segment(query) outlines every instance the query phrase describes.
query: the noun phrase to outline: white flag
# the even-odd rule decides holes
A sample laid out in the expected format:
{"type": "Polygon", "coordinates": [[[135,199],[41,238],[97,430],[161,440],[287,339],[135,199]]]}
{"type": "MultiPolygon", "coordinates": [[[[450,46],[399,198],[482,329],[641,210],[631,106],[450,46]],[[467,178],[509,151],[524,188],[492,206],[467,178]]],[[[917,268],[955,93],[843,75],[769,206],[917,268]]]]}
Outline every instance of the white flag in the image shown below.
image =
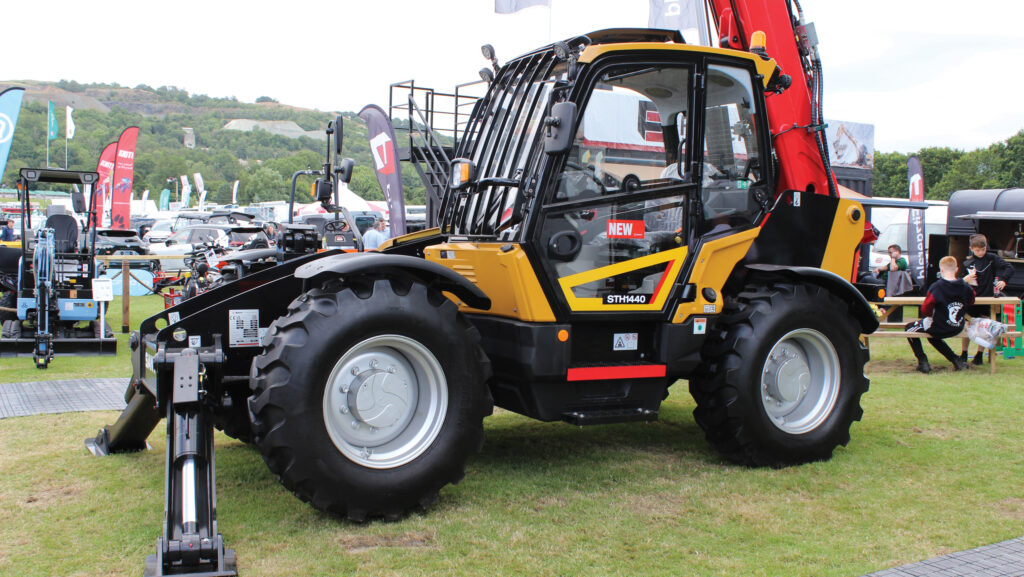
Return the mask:
{"type": "Polygon", "coordinates": [[[237,195],[239,183],[239,180],[235,180],[233,186],[232,195],[232,199],[231,203],[233,204],[237,204],[237,195]]]}
{"type": "Polygon", "coordinates": [[[531,6],[546,6],[550,8],[550,0],[495,0],[495,12],[499,14],[510,14],[531,6]]]}
{"type": "Polygon", "coordinates": [[[648,27],[655,29],[680,30],[688,42],[692,43],[694,34],[698,37],[701,45],[710,46],[704,11],[704,2],[698,2],[694,0],[649,0],[650,9],[648,27]]]}
{"type": "Polygon", "coordinates": [[[201,174],[197,172],[193,174],[193,178],[196,185],[197,192],[201,192],[205,191],[204,183],[201,174]]]}
{"type": "Polygon", "coordinates": [[[72,118],[73,108],[69,106],[66,106],[66,139],[73,139],[75,132],[75,125],[72,118]]]}
{"type": "Polygon", "coordinates": [[[145,210],[144,205],[145,205],[148,198],[149,193],[149,189],[145,189],[143,193],[141,199],[141,203],[143,206],[143,210],[145,210]]]}
{"type": "Polygon", "coordinates": [[[192,190],[187,178],[187,175],[181,175],[180,178],[182,185],[181,195],[182,197],[182,207],[188,207],[189,199],[192,190]]]}

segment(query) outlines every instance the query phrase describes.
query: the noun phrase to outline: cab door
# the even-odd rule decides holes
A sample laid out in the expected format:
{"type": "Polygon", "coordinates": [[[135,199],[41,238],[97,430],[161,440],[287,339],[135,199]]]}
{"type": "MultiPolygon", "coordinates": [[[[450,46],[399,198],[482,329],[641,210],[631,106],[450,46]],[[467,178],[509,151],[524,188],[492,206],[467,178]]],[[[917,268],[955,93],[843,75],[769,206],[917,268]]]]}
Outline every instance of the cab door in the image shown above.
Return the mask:
{"type": "Polygon", "coordinates": [[[569,314],[624,311],[662,313],[670,303],[670,295],[685,263],[694,230],[693,208],[699,193],[697,177],[693,172],[693,127],[690,119],[695,108],[694,81],[696,64],[641,62],[600,66],[589,78],[589,92],[582,107],[573,144],[548,181],[537,248],[550,289],[569,314]]]}

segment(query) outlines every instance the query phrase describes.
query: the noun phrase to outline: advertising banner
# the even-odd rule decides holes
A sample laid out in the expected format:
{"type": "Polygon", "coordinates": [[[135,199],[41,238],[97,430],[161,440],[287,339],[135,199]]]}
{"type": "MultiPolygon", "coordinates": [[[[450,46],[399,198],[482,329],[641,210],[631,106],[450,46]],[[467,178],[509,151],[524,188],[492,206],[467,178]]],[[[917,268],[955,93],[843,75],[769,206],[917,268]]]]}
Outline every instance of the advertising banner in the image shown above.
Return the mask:
{"type": "Polygon", "coordinates": [[[391,237],[402,235],[406,232],[404,199],[399,162],[396,152],[395,135],[390,119],[382,109],[375,105],[368,105],[360,111],[359,115],[367,124],[371,151],[378,179],[388,205],[391,237]]]}
{"type": "Polygon", "coordinates": [[[9,88],[0,93],[0,180],[2,180],[21,106],[24,93],[24,88],[9,88]]]}
{"type": "Polygon", "coordinates": [[[111,180],[112,188],[111,227],[117,229],[128,229],[130,219],[130,204],[132,187],[134,175],[134,158],[139,128],[134,126],[124,130],[119,138],[115,155],[113,176],[111,180]]]}
{"type": "MultiPolygon", "coordinates": [[[[924,287],[926,283],[925,224],[924,220],[925,214],[925,209],[909,209],[908,214],[908,229],[907,250],[908,264],[914,283],[917,287],[924,287]]],[[[907,159],[909,186],[909,201],[923,202],[925,197],[922,166],[918,157],[912,155],[907,159]]]]}
{"type": "Polygon", "coordinates": [[[874,125],[835,120],[826,120],[827,125],[825,131],[827,136],[830,162],[833,166],[873,169],[874,141],[874,125]]]}
{"type": "Polygon", "coordinates": [[[105,207],[105,196],[108,196],[114,165],[117,143],[114,142],[107,145],[102,152],[98,161],[96,170],[99,176],[96,188],[96,207],[93,211],[93,226],[102,226],[105,207]]]}

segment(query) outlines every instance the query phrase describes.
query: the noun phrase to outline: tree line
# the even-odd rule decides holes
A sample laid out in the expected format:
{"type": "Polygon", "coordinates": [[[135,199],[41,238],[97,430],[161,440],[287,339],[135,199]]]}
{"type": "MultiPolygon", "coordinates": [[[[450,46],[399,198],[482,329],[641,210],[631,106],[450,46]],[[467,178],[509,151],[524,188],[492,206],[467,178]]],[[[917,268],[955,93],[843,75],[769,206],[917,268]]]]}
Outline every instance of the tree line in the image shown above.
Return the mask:
{"type": "MultiPolygon", "coordinates": [[[[944,147],[926,147],[914,153],[920,159],[923,169],[926,198],[936,200],[947,200],[954,191],[969,189],[995,189],[1024,187],[1024,129],[1005,141],[971,151],[965,151],[944,147]]],[[[904,198],[908,196],[909,185],[906,162],[910,155],[897,152],[887,152],[875,154],[873,192],[875,196],[904,198]]]]}
{"type": "MultiPolygon", "coordinates": [[[[73,115],[76,131],[65,150],[63,107],[58,107],[59,138],[49,142],[49,167],[65,169],[65,151],[68,169],[75,170],[95,170],[99,156],[106,145],[117,140],[122,130],[134,125],[140,128],[135,158],[134,189],[137,199],[145,189],[150,190],[150,198],[154,200],[165,187],[173,191],[180,189],[180,176],[201,173],[208,193],[207,202],[229,203],[234,180],[240,180],[238,198],[239,204],[288,199],[292,176],[296,171],[322,168],[326,146],[324,141],[307,137],[291,138],[256,129],[251,131],[225,130],[224,126],[233,119],[292,120],[306,131],[323,131],[335,114],[274,105],[272,98],[264,97],[262,105],[241,103],[233,98],[213,98],[172,87],[151,88],[140,84],[135,90],[146,90],[156,94],[161,102],[175,104],[165,108],[165,113],[143,115],[113,101],[104,102],[111,108],[109,112],[75,108],[73,115]],[[185,148],[183,127],[193,128],[195,135],[195,149],[185,148]]],[[[22,167],[38,168],[46,166],[47,106],[45,102],[30,102],[26,100],[21,110],[6,169],[0,180],[3,187],[12,188],[22,167]]],[[[354,159],[356,163],[350,189],[368,200],[384,200],[374,172],[365,124],[354,112],[343,113],[345,134],[343,155],[354,159]]],[[[425,190],[412,167],[403,167],[406,203],[425,204],[425,190]]],[[[71,92],[81,92],[88,88],[110,88],[109,98],[116,98],[119,85],[83,85],[70,81],[60,81],[57,86],[71,92]]],[[[311,178],[303,178],[297,185],[298,200],[309,203],[311,178]]]]}

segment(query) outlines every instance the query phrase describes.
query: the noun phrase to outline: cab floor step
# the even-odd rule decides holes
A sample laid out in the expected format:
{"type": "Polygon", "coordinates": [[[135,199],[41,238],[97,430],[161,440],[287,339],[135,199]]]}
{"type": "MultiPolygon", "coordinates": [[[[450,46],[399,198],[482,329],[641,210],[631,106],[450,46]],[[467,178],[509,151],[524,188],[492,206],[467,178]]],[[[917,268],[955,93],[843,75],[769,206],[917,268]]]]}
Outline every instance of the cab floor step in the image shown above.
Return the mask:
{"type": "Polygon", "coordinates": [[[658,411],[635,407],[633,408],[623,408],[589,409],[562,413],[562,420],[577,426],[642,421],[656,421],[658,417],[658,411]]]}

